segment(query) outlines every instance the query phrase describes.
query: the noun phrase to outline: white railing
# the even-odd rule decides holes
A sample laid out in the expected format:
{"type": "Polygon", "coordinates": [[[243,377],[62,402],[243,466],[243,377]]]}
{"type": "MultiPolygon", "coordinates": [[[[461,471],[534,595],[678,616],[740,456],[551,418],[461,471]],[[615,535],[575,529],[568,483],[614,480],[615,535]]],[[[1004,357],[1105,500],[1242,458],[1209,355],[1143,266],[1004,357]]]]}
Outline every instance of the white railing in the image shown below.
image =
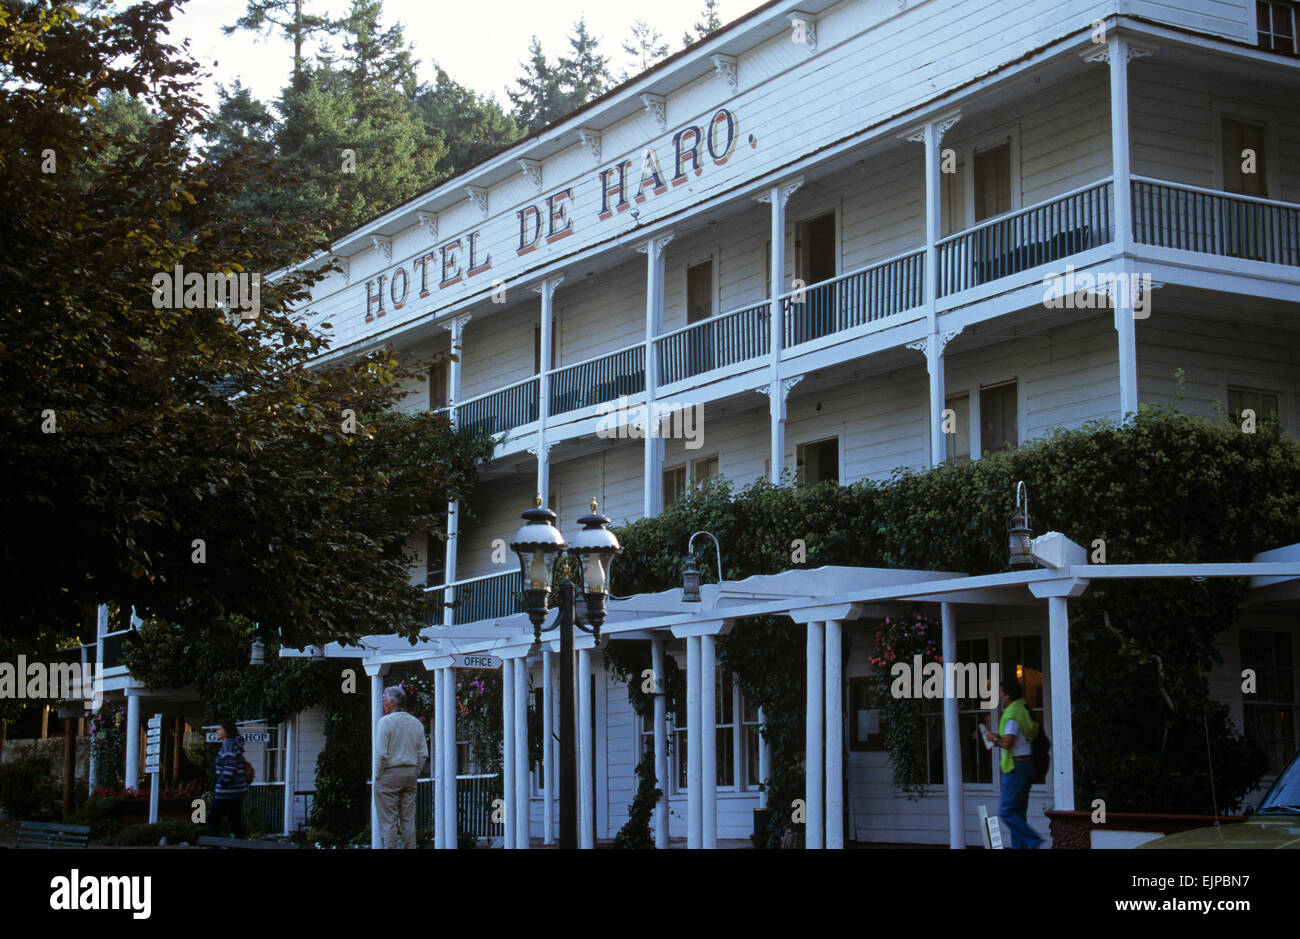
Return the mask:
{"type": "Polygon", "coordinates": [[[666,385],[710,371],[766,355],[770,352],[770,303],[765,300],[744,308],[688,325],[656,338],[659,364],[659,383],[666,385]]]}
{"type": "Polygon", "coordinates": [[[508,571],[459,580],[451,583],[426,587],[424,591],[428,602],[425,621],[427,625],[452,625],[502,617],[524,611],[518,599],[522,591],[520,571],[516,568],[508,571]]]}
{"type": "Polygon", "coordinates": [[[1300,205],[1136,176],[1132,180],[1133,194],[1134,240],[1139,243],[1158,247],[1300,267],[1300,205]]]}
{"type": "Polygon", "coordinates": [[[924,282],[925,252],[923,248],[912,250],[795,291],[788,292],[781,297],[782,321],[782,347],[787,348],[921,306],[925,300],[924,282]]]}

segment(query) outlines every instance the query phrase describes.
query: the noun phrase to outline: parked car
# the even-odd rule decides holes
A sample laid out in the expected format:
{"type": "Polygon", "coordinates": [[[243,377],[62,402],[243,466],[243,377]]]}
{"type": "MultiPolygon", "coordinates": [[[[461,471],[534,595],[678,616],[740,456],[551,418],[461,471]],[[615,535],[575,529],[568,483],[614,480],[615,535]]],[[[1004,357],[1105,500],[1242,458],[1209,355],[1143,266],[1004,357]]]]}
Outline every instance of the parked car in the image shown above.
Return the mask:
{"type": "Polygon", "coordinates": [[[1257,809],[1242,822],[1192,829],[1159,838],[1139,846],[1140,849],[1186,849],[1227,849],[1300,848],[1300,752],[1296,753],[1279,775],[1257,809]]]}

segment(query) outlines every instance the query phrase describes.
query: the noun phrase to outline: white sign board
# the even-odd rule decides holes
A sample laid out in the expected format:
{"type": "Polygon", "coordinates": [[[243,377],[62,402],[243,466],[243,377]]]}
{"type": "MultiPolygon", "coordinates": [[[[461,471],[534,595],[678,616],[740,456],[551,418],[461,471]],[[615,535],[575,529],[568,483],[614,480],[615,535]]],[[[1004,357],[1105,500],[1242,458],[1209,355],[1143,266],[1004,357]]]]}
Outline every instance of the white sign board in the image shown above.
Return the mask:
{"type": "MultiPolygon", "coordinates": [[[[241,731],[240,736],[245,743],[269,743],[271,738],[271,733],[268,731],[241,731]]],[[[205,734],[205,740],[209,743],[215,743],[219,742],[215,731],[210,731],[205,734]]]]}
{"type": "Polygon", "coordinates": [[[147,725],[150,730],[159,729],[161,728],[162,718],[162,714],[157,714],[150,718],[147,725]]]}
{"type": "Polygon", "coordinates": [[[501,669],[504,661],[498,656],[485,654],[461,654],[453,656],[452,668],[484,669],[501,669]]]}

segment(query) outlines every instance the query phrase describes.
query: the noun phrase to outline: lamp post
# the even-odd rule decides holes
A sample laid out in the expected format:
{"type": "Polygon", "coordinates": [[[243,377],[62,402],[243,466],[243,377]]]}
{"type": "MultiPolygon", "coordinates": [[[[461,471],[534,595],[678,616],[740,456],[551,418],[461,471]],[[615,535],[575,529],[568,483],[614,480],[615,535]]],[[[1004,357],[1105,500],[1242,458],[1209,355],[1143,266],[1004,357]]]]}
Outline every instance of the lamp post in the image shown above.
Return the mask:
{"type": "Polygon", "coordinates": [[[605,620],[610,572],[614,556],[621,550],[617,538],[606,528],[611,519],[596,514],[597,500],[591,501],[591,514],[578,520],[584,527],[569,546],[555,527],[556,513],[543,507],[540,493],[534,508],[521,513],[525,523],[510,546],[519,558],[526,609],[534,627],[535,641],[540,641],[541,632],[560,629],[560,848],[577,848],[577,790],[576,717],[574,693],[574,626],[592,634],[598,643],[600,627],[605,620]],[[543,631],[558,560],[565,555],[572,560],[578,584],[566,577],[558,584],[557,620],[543,631]],[[578,593],[586,604],[581,620],[578,614],[578,593]]]}

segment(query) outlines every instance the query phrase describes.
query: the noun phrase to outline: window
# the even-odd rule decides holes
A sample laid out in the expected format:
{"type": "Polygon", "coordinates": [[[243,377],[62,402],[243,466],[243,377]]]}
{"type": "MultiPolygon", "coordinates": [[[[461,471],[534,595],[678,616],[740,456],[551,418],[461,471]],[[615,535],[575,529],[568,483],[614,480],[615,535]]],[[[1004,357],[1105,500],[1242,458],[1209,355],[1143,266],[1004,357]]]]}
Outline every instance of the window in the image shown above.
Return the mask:
{"type": "MultiPolygon", "coordinates": [[[[985,729],[997,729],[992,717],[997,713],[995,709],[984,708],[977,689],[966,689],[977,691],[975,697],[959,699],[959,739],[961,743],[962,783],[991,783],[993,770],[992,751],[985,746],[982,734],[985,729]]],[[[989,640],[985,638],[958,640],[956,662],[978,664],[990,662],[989,640]]],[[[996,704],[998,689],[991,689],[985,693],[992,695],[992,699],[996,704]]]]}
{"type": "Polygon", "coordinates": [[[759,753],[761,748],[759,710],[755,703],[741,693],[742,737],[743,751],[746,768],[745,779],[746,788],[755,789],[763,782],[759,770],[759,753]]]}
{"type": "Polygon", "coordinates": [[[1263,125],[1245,122],[1224,117],[1221,121],[1223,187],[1226,191],[1259,197],[1267,197],[1266,166],[1266,129],[1263,125]],[[1254,155],[1253,167],[1248,165],[1248,156],[1254,155]]]}
{"type": "Polygon", "coordinates": [[[1275,420],[1279,419],[1279,395],[1272,392],[1229,386],[1228,393],[1228,408],[1231,422],[1239,424],[1243,421],[1242,414],[1245,409],[1251,409],[1257,422],[1268,419],[1275,420]]]}
{"type": "Polygon", "coordinates": [[[954,414],[944,415],[945,429],[950,426],[953,432],[945,434],[946,448],[946,460],[968,460],[971,456],[970,425],[970,394],[963,394],[945,399],[945,410],[951,410],[954,414]],[[952,418],[951,424],[947,423],[949,416],[952,418]]]}
{"type": "Polygon", "coordinates": [[[796,224],[795,229],[795,277],[802,280],[806,286],[835,278],[837,272],[835,240],[836,235],[835,212],[830,212],[796,224]]]}
{"type": "Polygon", "coordinates": [[[1300,46],[1297,42],[1297,24],[1296,7],[1293,3],[1271,2],[1256,2],[1258,46],[1263,50],[1291,55],[1300,54],[1300,46]]]}
{"type": "Polygon", "coordinates": [[[1294,662],[1290,635],[1282,632],[1243,630],[1239,634],[1242,668],[1254,670],[1256,682],[1254,694],[1243,692],[1243,720],[1246,737],[1257,743],[1266,755],[1268,774],[1277,774],[1296,749],[1295,713],[1296,707],[1294,662]]]}
{"type": "Polygon", "coordinates": [[[665,508],[675,503],[685,495],[688,484],[698,487],[704,481],[718,476],[718,457],[716,454],[691,461],[689,476],[687,464],[664,469],[663,474],[663,504],[665,508]]]}
{"type": "MultiPolygon", "coordinates": [[[[1001,677],[1014,676],[1024,686],[1026,703],[1034,720],[1042,726],[1045,720],[1043,705],[1042,638],[1036,635],[1002,637],[1001,677]]],[[[1034,780],[1038,783],[1045,782],[1047,776],[1040,774],[1034,780]]]]}
{"type": "Polygon", "coordinates": [[[716,671],[715,688],[715,710],[716,732],[715,755],[717,783],[718,787],[733,787],[735,783],[734,743],[735,737],[735,720],[734,681],[732,673],[719,667],[716,671]]]}
{"type": "Polygon", "coordinates": [[[1017,384],[1013,381],[980,389],[980,421],[981,433],[980,448],[983,453],[996,452],[1009,445],[1014,446],[1018,444],[1017,399],[1017,384]]]}
{"type": "Polygon", "coordinates": [[[996,146],[977,152],[973,159],[974,181],[974,219],[976,223],[1009,212],[1012,208],[1011,143],[1007,141],[996,146]]]}
{"type": "Polygon", "coordinates": [[[281,782],[282,778],[281,772],[282,764],[282,750],[280,729],[278,725],[267,727],[268,738],[263,747],[262,770],[259,781],[269,783],[281,782]]]}
{"type": "Polygon", "coordinates": [[[772,297],[771,282],[771,242],[769,238],[764,244],[764,297],[772,297]]]}
{"type": "Polygon", "coordinates": [[[449,378],[449,370],[446,362],[439,362],[430,368],[429,379],[429,410],[437,410],[448,406],[449,378]]]}
{"type": "Polygon", "coordinates": [[[799,445],[796,452],[797,478],[800,484],[810,486],[828,480],[839,482],[839,445],[837,436],[825,440],[799,445]]]}
{"type": "MultiPolygon", "coordinates": [[[[716,783],[718,787],[733,789],[757,787],[760,783],[758,767],[759,725],[757,707],[751,704],[740,690],[732,673],[718,666],[715,671],[716,783]],[[737,784],[736,765],[744,766],[743,786],[737,784]],[[741,715],[739,740],[737,740],[737,714],[741,715]]],[[[674,780],[674,792],[688,792],[687,716],[670,714],[668,730],[670,750],[669,777],[674,780]]],[[[642,758],[654,750],[653,714],[638,718],[637,726],[642,758]]]]}
{"type": "Polygon", "coordinates": [[[713,302],[713,267],[712,258],[702,263],[687,267],[687,302],[686,323],[693,324],[714,315],[713,302]]]}
{"type": "Polygon", "coordinates": [[[851,677],[849,682],[850,700],[850,722],[849,745],[851,750],[874,751],[885,751],[884,737],[883,702],[879,701],[870,676],[851,677]]]}
{"type": "Polygon", "coordinates": [[[965,161],[955,163],[953,173],[940,173],[940,193],[942,236],[947,236],[967,228],[966,197],[966,180],[965,161]]]}

